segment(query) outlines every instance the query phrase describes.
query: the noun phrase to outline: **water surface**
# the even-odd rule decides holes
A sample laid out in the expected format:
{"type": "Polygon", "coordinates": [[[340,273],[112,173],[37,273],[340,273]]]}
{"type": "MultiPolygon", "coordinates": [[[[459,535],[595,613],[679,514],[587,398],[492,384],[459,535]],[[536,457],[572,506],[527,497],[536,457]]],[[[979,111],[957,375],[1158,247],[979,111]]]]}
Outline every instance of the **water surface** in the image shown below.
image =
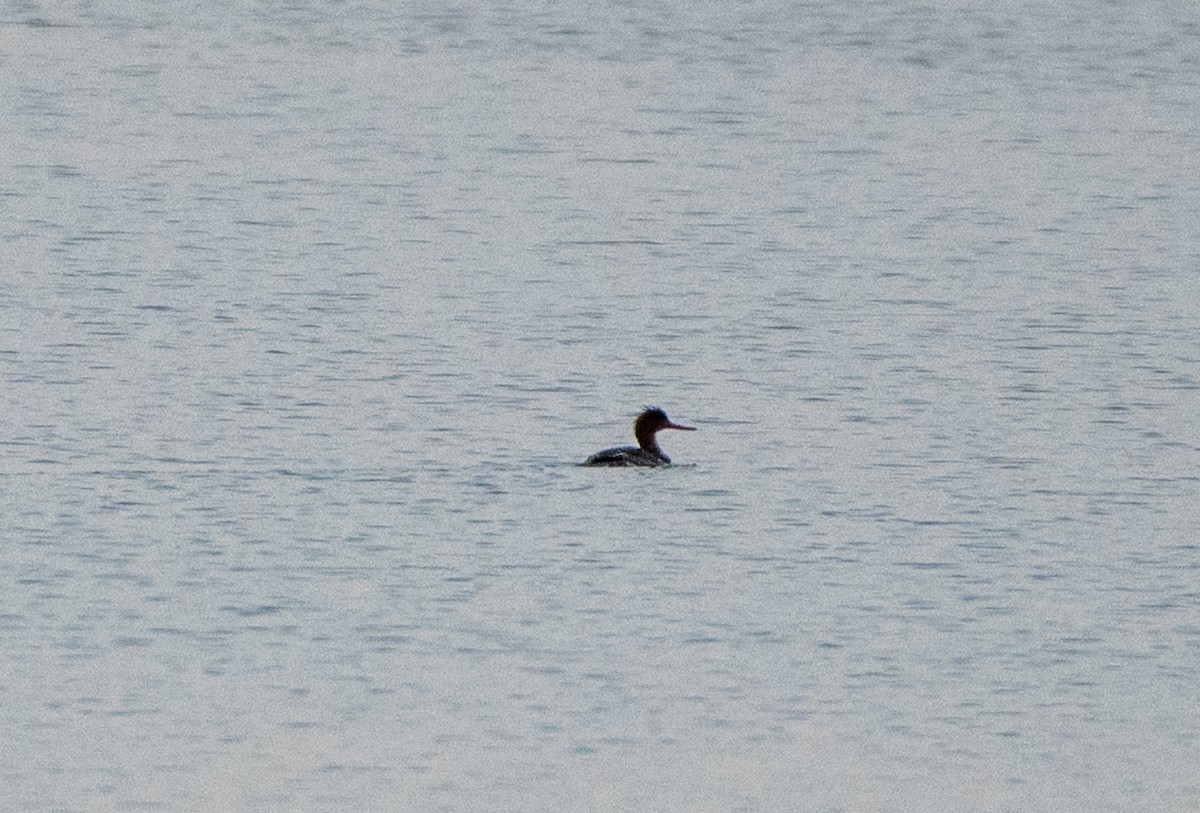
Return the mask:
{"type": "Polygon", "coordinates": [[[8,3],[0,13],[0,215],[0,516],[0,718],[8,741],[0,772],[12,810],[1193,810],[1200,801],[1200,547],[1197,542],[1200,333],[1200,16],[1180,4],[884,3],[738,4],[341,5],[309,8],[238,2],[201,6],[8,3]],[[645,402],[700,430],[662,438],[676,468],[599,472],[574,465],[596,449],[629,441],[629,423],[645,402]]]}

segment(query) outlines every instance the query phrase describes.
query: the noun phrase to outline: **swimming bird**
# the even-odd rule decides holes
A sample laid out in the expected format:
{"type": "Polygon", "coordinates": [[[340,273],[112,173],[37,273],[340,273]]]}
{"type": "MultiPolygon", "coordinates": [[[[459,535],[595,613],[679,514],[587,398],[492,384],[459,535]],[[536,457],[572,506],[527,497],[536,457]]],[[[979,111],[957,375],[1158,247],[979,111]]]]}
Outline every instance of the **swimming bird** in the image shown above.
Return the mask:
{"type": "Polygon", "coordinates": [[[635,447],[630,446],[610,448],[591,455],[581,466],[624,467],[634,466],[651,467],[670,465],[671,461],[658,445],[655,433],[664,429],[694,431],[695,427],[685,426],[673,423],[661,408],[647,406],[634,422],[634,433],[639,445],[635,447]]]}

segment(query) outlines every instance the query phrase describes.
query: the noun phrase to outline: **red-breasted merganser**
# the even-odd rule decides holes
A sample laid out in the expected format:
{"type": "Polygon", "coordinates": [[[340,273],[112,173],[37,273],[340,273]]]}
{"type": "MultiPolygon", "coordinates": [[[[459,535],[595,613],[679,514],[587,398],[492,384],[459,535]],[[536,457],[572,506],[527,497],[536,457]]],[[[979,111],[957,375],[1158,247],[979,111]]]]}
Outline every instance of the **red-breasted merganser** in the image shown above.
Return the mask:
{"type": "Polygon", "coordinates": [[[617,447],[598,452],[589,457],[582,465],[587,466],[622,467],[636,466],[651,467],[669,465],[671,461],[658,445],[655,437],[657,432],[663,429],[694,431],[695,427],[685,426],[673,423],[662,409],[655,407],[649,407],[634,421],[634,433],[639,445],[638,447],[617,447]]]}

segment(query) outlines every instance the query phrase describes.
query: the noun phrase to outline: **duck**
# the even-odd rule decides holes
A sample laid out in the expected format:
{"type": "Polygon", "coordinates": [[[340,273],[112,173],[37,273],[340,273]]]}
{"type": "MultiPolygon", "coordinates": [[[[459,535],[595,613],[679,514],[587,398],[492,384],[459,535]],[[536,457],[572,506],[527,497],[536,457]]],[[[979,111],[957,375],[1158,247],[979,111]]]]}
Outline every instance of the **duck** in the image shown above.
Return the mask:
{"type": "Polygon", "coordinates": [[[656,435],[660,430],[669,429],[687,431],[695,431],[695,427],[674,423],[662,408],[647,406],[634,422],[634,434],[639,446],[625,446],[605,449],[590,456],[580,465],[594,467],[657,467],[671,465],[671,460],[658,445],[656,435]]]}

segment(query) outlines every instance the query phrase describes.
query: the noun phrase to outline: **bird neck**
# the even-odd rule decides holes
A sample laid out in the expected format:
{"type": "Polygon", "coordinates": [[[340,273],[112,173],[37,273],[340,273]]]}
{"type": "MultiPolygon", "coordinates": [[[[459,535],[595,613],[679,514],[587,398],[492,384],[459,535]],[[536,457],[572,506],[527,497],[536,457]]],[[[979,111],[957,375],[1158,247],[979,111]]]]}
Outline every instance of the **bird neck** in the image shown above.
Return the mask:
{"type": "Polygon", "coordinates": [[[662,453],[657,443],[656,436],[657,430],[647,426],[639,426],[635,428],[635,436],[640,447],[645,450],[661,456],[662,453]]]}

